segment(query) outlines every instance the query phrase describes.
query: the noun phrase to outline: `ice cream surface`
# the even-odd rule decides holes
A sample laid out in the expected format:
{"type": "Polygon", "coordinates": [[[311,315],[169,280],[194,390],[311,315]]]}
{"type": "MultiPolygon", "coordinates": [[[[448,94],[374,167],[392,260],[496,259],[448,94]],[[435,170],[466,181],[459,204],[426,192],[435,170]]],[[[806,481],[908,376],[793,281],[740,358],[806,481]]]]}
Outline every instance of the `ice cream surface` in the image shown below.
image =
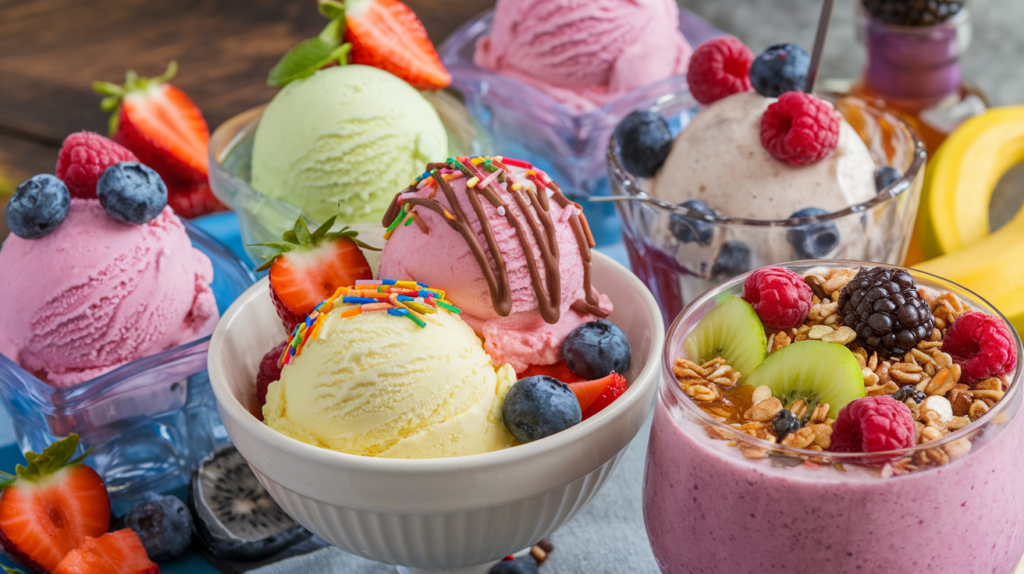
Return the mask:
{"type": "Polygon", "coordinates": [[[252,186],[262,193],[293,205],[321,223],[336,214],[342,223],[377,222],[391,200],[394,190],[406,185],[417,175],[425,162],[443,159],[447,153],[448,141],[445,129],[436,111],[417,90],[392,74],[369,66],[348,65],[327,68],[285,86],[267,106],[256,130],[252,161],[252,186]]]}
{"type": "Polygon", "coordinates": [[[586,112],[602,106],[626,92],[686,71],[692,50],[678,29],[679,12],[675,0],[500,0],[496,6],[491,33],[478,41],[474,61],[483,67],[530,84],[560,101],[575,112],[586,112]]]}
{"type": "Polygon", "coordinates": [[[510,363],[520,373],[530,365],[549,365],[561,360],[560,347],[568,333],[581,324],[609,315],[612,302],[590,285],[591,247],[586,223],[577,205],[567,200],[543,172],[523,163],[521,168],[496,158],[459,158],[450,164],[431,164],[432,175],[397,196],[385,219],[387,225],[410,216],[416,225],[397,224],[382,253],[380,276],[411,280],[445,289],[448,298],[463,310],[462,317],[484,340],[484,347],[496,364],[510,363]],[[462,166],[470,176],[455,166],[462,166]]]}
{"type": "Polygon", "coordinates": [[[687,200],[700,200],[723,216],[752,219],[786,219],[799,210],[812,206],[832,212],[869,200],[877,194],[874,181],[875,163],[865,143],[846,120],[841,119],[838,144],[834,152],[822,161],[802,166],[791,166],[774,159],[760,142],[760,122],[765,111],[775,100],[747,90],[718,100],[696,114],[675,140],[664,165],[648,187],[652,195],[672,203],[680,203],[687,200]]]}
{"type": "Polygon", "coordinates": [[[214,275],[210,259],[192,246],[183,224],[171,208],[165,208],[154,220],[142,225],[129,225],[115,220],[105,212],[98,200],[72,199],[68,216],[54,232],[33,241],[10,235],[0,250],[0,268],[4,269],[4,279],[0,283],[0,352],[45,381],[57,387],[67,387],[93,378],[134,360],[178,346],[212,332],[219,314],[210,285],[214,275]]]}
{"type": "Polygon", "coordinates": [[[282,370],[280,381],[270,384],[263,412],[266,424],[280,432],[308,444],[351,454],[397,458],[435,458],[477,454],[513,446],[514,440],[502,422],[501,411],[505,395],[516,379],[513,369],[506,364],[496,369],[472,329],[452,313],[442,309],[423,315],[426,326],[422,328],[409,319],[384,312],[366,312],[346,318],[338,308],[325,315],[318,334],[307,342],[282,370]]]}

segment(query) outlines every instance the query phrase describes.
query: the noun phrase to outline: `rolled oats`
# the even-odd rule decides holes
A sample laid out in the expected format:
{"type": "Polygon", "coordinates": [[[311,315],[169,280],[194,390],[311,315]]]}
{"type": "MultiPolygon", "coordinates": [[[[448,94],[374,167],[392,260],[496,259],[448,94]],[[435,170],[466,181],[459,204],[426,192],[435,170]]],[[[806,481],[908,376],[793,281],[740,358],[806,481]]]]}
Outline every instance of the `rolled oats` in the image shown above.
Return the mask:
{"type": "Polygon", "coordinates": [[[944,395],[948,392],[953,389],[957,382],[953,374],[953,370],[949,368],[944,368],[936,372],[935,376],[931,378],[926,386],[923,390],[928,396],[937,396],[944,395]]]}
{"type": "Polygon", "coordinates": [[[743,414],[745,419],[756,421],[769,421],[774,418],[777,413],[782,410],[782,405],[778,398],[772,397],[755,404],[743,414]]]}
{"type": "Polygon", "coordinates": [[[970,440],[966,438],[961,438],[943,445],[950,461],[954,461],[964,457],[972,450],[972,444],[970,440]]]}
{"type": "Polygon", "coordinates": [[[845,326],[841,326],[833,332],[824,335],[821,340],[825,342],[846,345],[850,343],[856,339],[856,333],[852,328],[845,326]]]}
{"type": "Polygon", "coordinates": [[[897,382],[903,384],[916,384],[921,382],[923,370],[919,365],[912,363],[898,362],[891,365],[888,370],[890,377],[897,382]]]}
{"type": "Polygon", "coordinates": [[[751,400],[752,404],[756,404],[768,399],[772,397],[772,392],[770,388],[765,385],[761,385],[754,390],[751,396],[751,400]]]}
{"type": "Polygon", "coordinates": [[[989,409],[989,405],[982,400],[975,400],[972,404],[969,410],[968,415],[972,422],[983,416],[989,409]]]}
{"type": "Polygon", "coordinates": [[[820,340],[826,335],[834,333],[834,329],[830,326],[824,325],[814,325],[808,330],[807,334],[807,338],[813,340],[820,340]]]}

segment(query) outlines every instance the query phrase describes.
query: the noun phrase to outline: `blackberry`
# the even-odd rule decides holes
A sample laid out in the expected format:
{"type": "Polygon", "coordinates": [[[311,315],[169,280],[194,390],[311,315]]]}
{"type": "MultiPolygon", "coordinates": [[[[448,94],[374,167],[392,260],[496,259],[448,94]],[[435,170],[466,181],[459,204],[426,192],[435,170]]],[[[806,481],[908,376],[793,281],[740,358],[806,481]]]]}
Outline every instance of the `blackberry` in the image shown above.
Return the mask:
{"type": "Polygon", "coordinates": [[[798,431],[802,426],[801,422],[790,410],[782,409],[776,415],[771,422],[771,429],[780,442],[787,434],[798,431]]]}
{"type": "Polygon", "coordinates": [[[907,26],[926,26],[938,24],[949,19],[958,13],[963,6],[965,0],[863,0],[863,5],[866,11],[877,19],[887,24],[907,26]]]}
{"type": "Polygon", "coordinates": [[[916,390],[915,385],[905,385],[895,392],[892,396],[894,399],[900,402],[905,402],[908,398],[914,400],[914,402],[920,404],[928,397],[924,392],[916,390]]]}
{"type": "Polygon", "coordinates": [[[934,327],[934,318],[927,303],[919,296],[914,280],[907,271],[890,269],[885,267],[861,268],[851,282],[844,287],[839,296],[839,312],[845,325],[854,329],[860,342],[870,349],[889,356],[905,354],[930,335],[934,327]]]}

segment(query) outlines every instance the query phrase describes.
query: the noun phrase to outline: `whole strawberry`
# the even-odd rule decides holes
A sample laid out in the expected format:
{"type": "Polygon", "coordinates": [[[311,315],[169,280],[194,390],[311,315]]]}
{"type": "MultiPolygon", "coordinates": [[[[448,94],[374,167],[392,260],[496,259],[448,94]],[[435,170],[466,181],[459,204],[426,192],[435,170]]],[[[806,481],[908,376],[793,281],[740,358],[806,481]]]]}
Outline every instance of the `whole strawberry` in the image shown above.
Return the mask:
{"type": "Polygon", "coordinates": [[[59,153],[54,174],[65,183],[71,196],[86,199],[97,199],[96,184],[106,168],[118,163],[129,161],[140,161],[131,151],[111,140],[94,132],[82,131],[70,135],[65,138],[59,153]]]}

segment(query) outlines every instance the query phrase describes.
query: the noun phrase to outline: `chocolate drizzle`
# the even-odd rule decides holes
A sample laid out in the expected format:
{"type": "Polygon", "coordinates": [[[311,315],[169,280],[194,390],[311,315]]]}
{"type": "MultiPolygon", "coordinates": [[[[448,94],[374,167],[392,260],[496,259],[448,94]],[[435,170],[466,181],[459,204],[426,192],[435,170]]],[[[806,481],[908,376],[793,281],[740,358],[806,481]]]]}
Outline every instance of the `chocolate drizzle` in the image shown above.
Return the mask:
{"type": "Polygon", "coordinates": [[[438,213],[450,227],[462,235],[479,265],[490,292],[493,307],[500,317],[511,314],[512,301],[507,267],[486,214],[482,198],[502,215],[513,229],[524,253],[541,316],[549,324],[557,323],[560,317],[561,294],[560,259],[555,225],[550,212],[549,195],[562,208],[575,207],[568,220],[578,244],[584,271],[584,298],[574,302],[570,308],[579,313],[604,317],[608,315],[600,308],[596,290],[592,288],[591,276],[593,239],[579,206],[569,201],[560,191],[557,185],[540,177],[530,177],[537,189],[524,185],[516,186],[515,175],[497,158],[490,158],[491,165],[504,172],[505,190],[514,200],[523,218],[516,215],[502,199],[497,180],[467,158],[458,158],[458,163],[430,163],[427,168],[436,188],[442,190],[454,214],[435,200],[415,197],[401,198],[404,194],[417,190],[419,181],[396,195],[384,216],[383,225],[390,226],[401,213],[404,204],[409,204],[409,210],[418,205],[438,213]],[[467,186],[466,195],[480,223],[493,266],[471,226],[454,190],[441,173],[441,169],[460,171],[479,182],[487,181],[487,186],[467,186]],[[545,270],[543,279],[534,251],[528,239],[526,226],[536,243],[545,270]]]}

